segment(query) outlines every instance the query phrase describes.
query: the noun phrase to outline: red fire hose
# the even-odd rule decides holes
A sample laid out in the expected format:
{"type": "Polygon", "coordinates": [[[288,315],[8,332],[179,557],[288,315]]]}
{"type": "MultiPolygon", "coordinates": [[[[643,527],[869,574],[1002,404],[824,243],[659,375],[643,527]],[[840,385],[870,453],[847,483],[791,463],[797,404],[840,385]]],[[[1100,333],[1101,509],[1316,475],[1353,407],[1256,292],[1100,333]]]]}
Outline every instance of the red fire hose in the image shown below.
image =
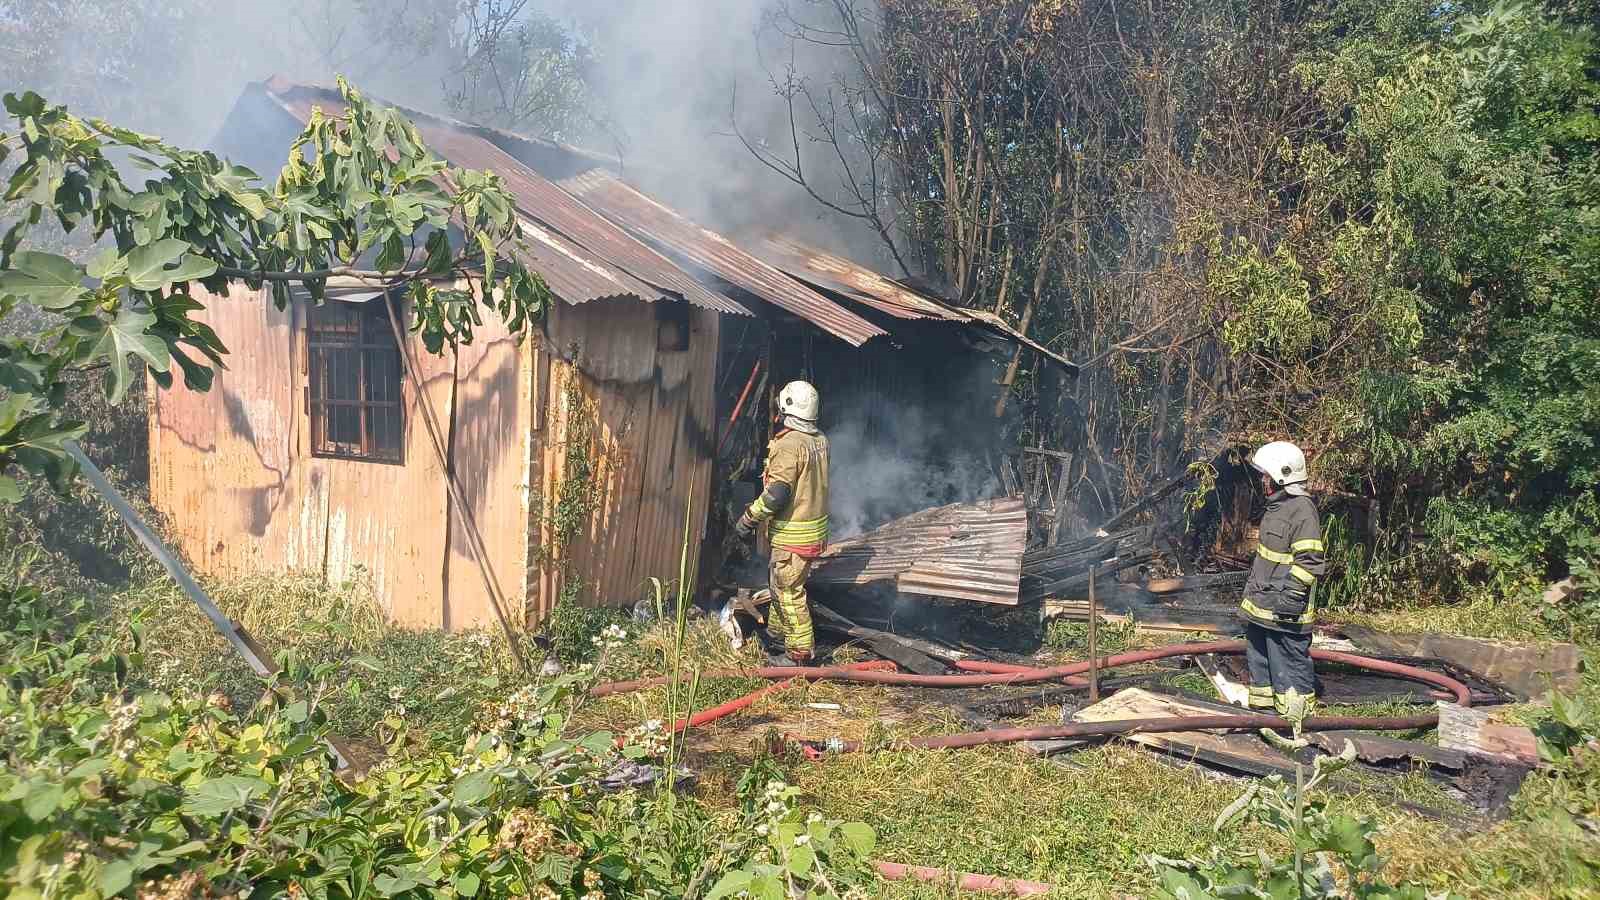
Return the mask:
{"type": "Polygon", "coordinates": [[[885,880],[914,880],[928,882],[946,883],[953,880],[960,891],[995,893],[1007,893],[1019,896],[1030,896],[1048,894],[1053,888],[1050,884],[987,875],[967,873],[951,873],[941,869],[875,860],[874,865],[885,880]]]}
{"type": "MultiPolygon", "coordinates": [[[[1287,718],[1272,715],[1240,714],[1097,722],[1034,728],[1008,728],[913,739],[905,745],[927,749],[950,749],[1008,742],[1201,730],[1228,730],[1283,729],[1293,727],[1287,718]]],[[[924,676],[857,666],[831,667],[768,667],[746,672],[724,670],[702,674],[707,677],[751,676],[789,680],[798,678],[927,687],[968,687],[995,684],[1023,684],[1065,679],[1090,669],[1089,661],[1038,669],[999,663],[966,662],[958,668],[988,670],[966,675],[924,676]]],[[[1449,691],[1461,706],[1471,706],[1470,689],[1455,679],[1419,668],[1335,651],[1312,649],[1312,658],[1421,681],[1449,691]]],[[[1406,730],[1434,727],[1438,719],[1436,712],[1402,717],[1312,717],[1302,723],[1303,730],[1406,730]]],[[[1098,661],[1102,669],[1174,657],[1204,654],[1238,654],[1244,652],[1243,641],[1219,641],[1176,645],[1117,654],[1098,661]]],[[[669,679],[662,677],[597,685],[590,693],[598,698],[666,684],[669,679]]],[[[692,722],[704,715],[706,722],[753,702],[763,691],[712,710],[690,717],[692,722]]],[[[834,740],[823,744],[803,742],[835,753],[860,750],[860,742],[834,740]]]]}
{"type": "MultiPolygon", "coordinates": [[[[797,680],[792,678],[787,680],[778,682],[715,707],[698,712],[685,719],[679,719],[670,730],[675,733],[690,727],[698,727],[747,707],[768,694],[783,689],[797,680]]],[[[886,660],[875,660],[847,665],[841,668],[854,671],[892,671],[896,668],[893,662],[886,660]]]]}
{"type": "MultiPolygon", "coordinates": [[[[953,667],[959,670],[971,672],[1008,674],[1015,673],[1029,673],[1041,671],[1036,667],[1005,663],[979,660],[958,660],[953,662],[953,667]]],[[[1070,686],[1087,686],[1088,680],[1083,678],[1073,677],[1065,677],[1059,680],[1070,686]]]]}
{"type": "MultiPolygon", "coordinates": [[[[760,677],[772,679],[798,678],[923,687],[974,687],[999,684],[1026,684],[1060,680],[1089,671],[1090,663],[1085,661],[1055,667],[1031,669],[1017,666],[1020,671],[999,671],[960,675],[919,675],[895,672],[854,670],[846,667],[766,667],[748,671],[722,670],[702,673],[702,677],[760,677]]],[[[1371,671],[1391,674],[1441,687],[1453,693],[1459,705],[1470,706],[1470,691],[1465,685],[1446,676],[1418,668],[1336,651],[1312,649],[1313,659],[1342,663],[1371,671]]],[[[1245,650],[1243,641],[1218,641],[1173,645],[1112,655],[1099,660],[1098,668],[1105,669],[1174,657],[1207,654],[1241,654],[1245,650]]],[[[590,691],[596,697],[630,692],[666,684],[669,678],[658,677],[598,685],[590,691]]],[[[982,664],[987,667],[1007,664],[982,664]]]]}

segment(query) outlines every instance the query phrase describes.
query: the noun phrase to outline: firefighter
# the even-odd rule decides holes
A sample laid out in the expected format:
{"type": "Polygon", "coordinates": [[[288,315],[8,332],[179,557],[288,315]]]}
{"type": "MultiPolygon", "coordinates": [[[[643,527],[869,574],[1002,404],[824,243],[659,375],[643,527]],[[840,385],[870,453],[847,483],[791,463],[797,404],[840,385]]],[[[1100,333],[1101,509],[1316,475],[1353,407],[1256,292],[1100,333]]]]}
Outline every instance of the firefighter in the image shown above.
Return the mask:
{"type": "Polygon", "coordinates": [[[736,528],[739,538],[748,540],[759,527],[765,527],[771,550],[769,581],[771,596],[768,634],[783,642],[785,653],[770,655],[771,664],[789,666],[808,664],[814,653],[814,632],[805,584],[814,560],[826,546],[829,535],[828,503],[829,449],[827,438],[818,429],[819,396],[813,385],[801,380],[787,384],[776,397],[774,414],[781,427],[770,442],[763,478],[763,491],[739,519],[736,528]]]}
{"type": "Polygon", "coordinates": [[[1267,493],[1265,514],[1262,520],[1257,551],[1241,602],[1241,613],[1246,622],[1247,656],[1250,681],[1247,704],[1252,710],[1278,713],[1298,722],[1310,714],[1316,697],[1316,680],[1310,652],[1312,626],[1315,620],[1316,586],[1326,567],[1318,510],[1306,491],[1307,469],[1303,452],[1291,442],[1275,441],[1258,448],[1249,462],[1262,476],[1267,493]]]}

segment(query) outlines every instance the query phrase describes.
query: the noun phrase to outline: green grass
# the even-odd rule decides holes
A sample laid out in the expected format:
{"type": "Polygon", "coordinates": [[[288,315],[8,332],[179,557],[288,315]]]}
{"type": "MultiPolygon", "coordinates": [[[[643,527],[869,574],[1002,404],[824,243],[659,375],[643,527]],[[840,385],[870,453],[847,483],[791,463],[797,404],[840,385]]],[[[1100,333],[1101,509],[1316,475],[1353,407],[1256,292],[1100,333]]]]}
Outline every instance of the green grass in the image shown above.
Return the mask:
{"type": "MultiPolygon", "coordinates": [[[[1146,891],[1154,881],[1145,856],[1204,856],[1217,840],[1240,847],[1266,838],[1253,832],[1215,836],[1210,824],[1245,783],[1163,760],[1137,746],[1111,742],[1049,762],[1012,747],[940,752],[883,750],[786,765],[789,777],[829,816],[866,821],[879,831],[879,859],[1051,882],[1061,897],[1111,897],[1146,891]]],[[[520,681],[504,642],[491,632],[446,635],[385,627],[360,584],[327,588],[308,576],[239,579],[210,585],[220,605],[269,647],[339,664],[339,678],[362,686],[334,703],[335,724],[348,738],[371,741],[379,720],[399,707],[417,734],[450,733],[468,720],[481,705],[507,695],[520,681]]],[[[1471,820],[1425,773],[1347,779],[1349,793],[1330,795],[1335,806],[1375,818],[1384,826],[1379,846],[1395,875],[1474,897],[1574,897],[1599,895],[1586,857],[1600,860],[1600,845],[1576,821],[1600,817],[1600,765],[1533,775],[1504,822],[1458,830],[1401,808],[1409,802],[1471,820]]],[[[748,710],[701,732],[688,759],[701,775],[697,793],[715,816],[733,807],[733,786],[755,756],[765,729],[777,726],[814,737],[910,736],[967,730],[951,710],[918,696],[872,686],[820,683],[787,687],[748,710]],[[837,703],[841,711],[815,711],[808,703],[837,703]]],[[[153,682],[191,680],[233,694],[236,702],[252,702],[260,687],[199,612],[172,587],[157,585],[125,591],[110,602],[108,624],[120,621],[135,607],[150,610],[146,649],[153,682]]],[[[578,712],[579,727],[623,730],[648,718],[665,718],[665,690],[655,689],[593,701],[578,712]]],[[[607,656],[605,677],[622,679],[667,672],[671,641],[660,625],[607,656]]],[[[735,653],[711,620],[693,619],[685,639],[686,657],[701,671],[759,665],[754,644],[735,653]]],[[[1449,628],[1481,634],[1490,629],[1462,629],[1449,612],[1376,613],[1367,620],[1387,628],[1449,628]]],[[[707,708],[767,684],[756,678],[702,679],[694,707],[707,708]]],[[[586,646],[589,633],[620,619],[613,614],[567,619],[561,641],[572,649],[586,646]]],[[[945,886],[887,882],[876,895],[897,898],[954,897],[945,886]]],[[[1188,669],[1169,673],[1162,683],[1206,697],[1212,690],[1202,675],[1188,669]]],[[[1061,623],[1048,643],[1058,655],[1080,652],[1078,630],[1061,623]]],[[[1600,652],[1590,647],[1583,696],[1600,702],[1600,652]]],[[[1107,652],[1151,640],[1131,629],[1102,633],[1107,652]]],[[[1400,711],[1388,703],[1326,708],[1331,713],[1382,715],[1400,711]]],[[[1032,718],[1054,720],[1060,710],[1048,707],[1032,718]]],[[[1524,719],[1538,720],[1537,708],[1518,707],[1524,719]]]]}
{"type": "Polygon", "coordinates": [[[1422,605],[1394,605],[1396,598],[1385,598],[1385,602],[1363,604],[1363,608],[1340,608],[1329,611],[1329,617],[1338,621],[1390,632],[1439,632],[1471,637],[1517,640],[1564,640],[1565,636],[1552,635],[1549,626],[1538,614],[1536,604],[1481,595],[1458,603],[1433,603],[1422,605]]]}
{"type": "MultiPolygon", "coordinates": [[[[311,575],[241,577],[207,584],[208,592],[226,615],[241,623],[262,646],[276,656],[291,652],[308,664],[331,663],[336,667],[330,681],[342,689],[327,705],[335,732],[359,742],[374,737],[379,722],[392,713],[407,721],[413,734],[423,735],[449,731],[467,724],[482,704],[509,695],[520,677],[503,636],[485,630],[446,634],[386,626],[362,581],[330,587],[311,575]]],[[[145,677],[158,689],[190,687],[227,694],[237,709],[255,702],[261,694],[261,683],[194,604],[170,582],[162,580],[131,588],[108,600],[110,617],[124,620],[135,610],[145,611],[145,677]]]]}

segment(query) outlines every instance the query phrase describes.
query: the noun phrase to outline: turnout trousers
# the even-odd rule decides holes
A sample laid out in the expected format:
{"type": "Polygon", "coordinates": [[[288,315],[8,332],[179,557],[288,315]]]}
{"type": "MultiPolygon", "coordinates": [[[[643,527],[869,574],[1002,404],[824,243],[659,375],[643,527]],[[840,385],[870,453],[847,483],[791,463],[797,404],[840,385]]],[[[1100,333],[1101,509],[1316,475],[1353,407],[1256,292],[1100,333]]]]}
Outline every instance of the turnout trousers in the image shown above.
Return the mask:
{"type": "Polygon", "coordinates": [[[1307,713],[1315,699],[1316,683],[1313,661],[1310,655],[1312,635],[1271,629],[1254,623],[1248,623],[1246,629],[1246,654],[1250,679],[1249,706],[1252,710],[1275,711],[1280,715],[1290,712],[1289,696],[1292,692],[1305,700],[1307,713]]]}
{"type": "Polygon", "coordinates": [[[774,546],[771,552],[769,583],[772,599],[770,606],[768,633],[774,639],[783,641],[786,651],[793,657],[809,657],[814,650],[814,630],[806,589],[806,581],[812,566],[812,560],[786,549],[774,546]]]}

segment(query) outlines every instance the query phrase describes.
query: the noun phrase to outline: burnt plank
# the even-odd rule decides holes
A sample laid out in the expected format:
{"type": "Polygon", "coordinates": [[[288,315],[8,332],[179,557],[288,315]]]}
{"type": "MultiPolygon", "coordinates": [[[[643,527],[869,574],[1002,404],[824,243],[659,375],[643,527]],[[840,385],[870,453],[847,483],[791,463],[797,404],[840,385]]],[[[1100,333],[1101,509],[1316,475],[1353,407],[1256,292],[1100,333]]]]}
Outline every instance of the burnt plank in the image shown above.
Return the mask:
{"type": "Polygon", "coordinates": [[[1540,759],[1536,738],[1531,730],[1523,726],[1506,724],[1494,721],[1489,711],[1476,708],[1463,707],[1451,702],[1440,701],[1436,705],[1439,712],[1439,744],[1441,748],[1488,757],[1511,764],[1538,766],[1540,759]]]}
{"type": "Polygon", "coordinates": [[[945,674],[949,668],[946,664],[933,658],[911,642],[890,633],[862,626],[819,604],[812,604],[812,613],[819,626],[833,632],[843,634],[860,641],[876,653],[917,674],[928,675],[945,674]]]}
{"type": "Polygon", "coordinates": [[[1347,740],[1355,745],[1358,758],[1365,762],[1379,765],[1395,763],[1423,762],[1433,767],[1459,773],[1465,769],[1467,764],[1466,753],[1415,741],[1409,741],[1363,732],[1337,731],[1333,732],[1313,732],[1305,735],[1311,742],[1332,755],[1341,753],[1347,740]]]}
{"type": "Polygon", "coordinates": [[[1386,633],[1349,624],[1339,630],[1362,651],[1410,656],[1437,657],[1490,680],[1504,685],[1522,699],[1542,698],[1552,683],[1557,689],[1569,692],[1575,690],[1581,680],[1582,655],[1574,644],[1566,643],[1523,643],[1494,641],[1433,633],[1409,634],[1386,633]]]}

